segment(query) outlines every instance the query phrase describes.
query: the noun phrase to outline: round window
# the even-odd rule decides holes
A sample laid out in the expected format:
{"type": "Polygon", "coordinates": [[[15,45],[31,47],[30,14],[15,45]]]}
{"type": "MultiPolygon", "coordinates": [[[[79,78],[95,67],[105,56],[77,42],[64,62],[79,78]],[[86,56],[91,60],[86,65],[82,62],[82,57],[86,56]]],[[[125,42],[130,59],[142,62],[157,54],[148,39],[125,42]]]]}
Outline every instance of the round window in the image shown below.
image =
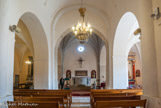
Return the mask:
{"type": "Polygon", "coordinates": [[[77,48],[78,52],[84,52],[85,48],[83,45],[79,45],[77,48]]]}

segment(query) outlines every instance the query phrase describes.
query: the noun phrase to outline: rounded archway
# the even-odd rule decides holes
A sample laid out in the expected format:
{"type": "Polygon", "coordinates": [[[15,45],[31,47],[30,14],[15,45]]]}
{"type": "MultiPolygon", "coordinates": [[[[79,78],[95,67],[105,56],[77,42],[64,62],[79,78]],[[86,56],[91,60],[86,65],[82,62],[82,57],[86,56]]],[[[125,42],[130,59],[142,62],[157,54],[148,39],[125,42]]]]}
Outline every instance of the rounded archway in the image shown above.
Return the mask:
{"type": "MultiPolygon", "coordinates": [[[[61,41],[64,37],[65,36],[72,31],[72,26],[77,22],[80,17],[77,9],[79,8],[78,5],[70,5],[58,11],[56,15],[53,19],[53,21],[51,25],[52,30],[51,35],[52,33],[52,40],[54,48],[53,53],[54,56],[53,57],[52,64],[54,65],[53,72],[51,74],[51,88],[57,88],[58,82],[58,76],[57,72],[58,68],[58,48],[61,41]],[[53,83],[53,81],[55,82],[57,83],[53,83]],[[55,61],[57,62],[54,62],[55,61]]],[[[102,40],[106,41],[105,43],[107,48],[106,49],[109,53],[108,43],[106,37],[108,34],[107,30],[109,30],[108,25],[108,21],[107,19],[102,12],[97,10],[97,9],[87,5],[88,9],[87,13],[86,14],[86,21],[90,21],[90,24],[92,24],[92,28],[96,28],[92,31],[95,31],[97,35],[99,35],[102,39],[102,40]]],[[[106,57],[108,58],[107,63],[107,73],[109,73],[109,55],[110,54],[106,53],[107,55],[106,57]]],[[[108,83],[107,85],[109,85],[108,83]]],[[[109,81],[108,82],[109,84],[109,81]]]]}
{"type": "Polygon", "coordinates": [[[134,36],[134,31],[139,28],[138,20],[137,20],[135,15],[131,12],[128,12],[124,14],[120,20],[116,30],[115,35],[113,49],[113,88],[116,89],[126,89],[128,86],[128,64],[127,60],[129,52],[132,46],[136,43],[140,41],[139,36],[134,36]]]}
{"type": "MultiPolygon", "coordinates": [[[[62,76],[65,77],[66,77],[65,73],[67,69],[68,71],[71,66],[72,75],[70,76],[75,77],[75,70],[81,70],[84,68],[89,71],[87,77],[91,77],[91,72],[92,70],[96,70],[96,72],[97,82],[102,83],[100,82],[109,82],[109,67],[109,57],[108,59],[109,51],[108,44],[106,40],[102,37],[102,35],[100,36],[101,33],[97,32],[97,30],[96,29],[92,36],[85,45],[85,50],[83,53],[78,51],[79,44],[80,44],[78,40],[74,37],[72,33],[69,30],[69,33],[66,32],[65,31],[63,36],[58,39],[61,39],[57,42],[55,50],[56,54],[55,58],[57,62],[56,64],[56,68],[57,67],[55,71],[58,72],[57,75],[59,80],[62,76]],[[83,57],[83,59],[86,59],[83,64],[84,67],[82,68],[79,67],[77,59],[79,59],[78,55],[83,57]],[[104,55],[106,55],[104,58],[100,57],[103,49],[104,55]],[[93,59],[95,62],[88,63],[88,62],[91,57],[94,57],[90,60],[92,61],[93,59]],[[73,61],[74,63],[74,64],[70,66],[70,61],[73,61]],[[99,64],[102,63],[102,59],[103,59],[105,64],[99,64]],[[102,79],[104,80],[99,80],[103,77],[101,76],[106,76],[102,79]],[[63,64],[69,65],[69,66],[63,66],[63,64]],[[72,54],[72,58],[70,59],[69,58],[72,54]],[[88,65],[93,64],[93,66],[90,66],[88,65]],[[83,55],[88,55],[88,57],[87,57],[83,55]],[[72,53],[76,52],[75,53],[75,54],[72,53]],[[66,51],[64,50],[67,49],[66,51]],[[65,57],[64,55],[65,53],[65,57]],[[74,66],[75,64],[75,68],[74,66]],[[89,68],[90,67],[92,68],[89,68]]],[[[96,83],[96,78],[95,80],[91,80],[91,83],[95,81],[96,83]]],[[[109,85],[107,83],[105,84],[109,85]]]]}
{"type": "Polygon", "coordinates": [[[128,55],[128,72],[129,88],[131,89],[135,88],[140,89],[142,88],[142,68],[141,53],[141,46],[140,44],[142,43],[138,42],[134,44],[131,48],[128,55]]]}
{"type": "MultiPolygon", "coordinates": [[[[48,49],[48,42],[46,36],[46,35],[43,28],[41,23],[37,16],[30,12],[26,12],[21,16],[19,20],[18,25],[21,29],[21,33],[16,33],[16,37],[18,37],[21,41],[25,43],[26,47],[26,49],[28,49],[30,53],[29,55],[30,55],[29,59],[33,58],[33,60],[31,60],[34,68],[33,69],[33,73],[31,72],[33,75],[34,90],[35,89],[48,89],[48,69],[49,67],[48,62],[49,62],[48,58],[49,54],[48,49]]],[[[18,65],[22,65],[21,67],[21,69],[25,61],[24,54],[25,56],[26,51],[24,51],[21,56],[21,60],[22,62],[18,65]]],[[[26,84],[25,78],[23,82],[25,82],[26,84]]],[[[29,64],[28,65],[29,67],[29,64]]]]}

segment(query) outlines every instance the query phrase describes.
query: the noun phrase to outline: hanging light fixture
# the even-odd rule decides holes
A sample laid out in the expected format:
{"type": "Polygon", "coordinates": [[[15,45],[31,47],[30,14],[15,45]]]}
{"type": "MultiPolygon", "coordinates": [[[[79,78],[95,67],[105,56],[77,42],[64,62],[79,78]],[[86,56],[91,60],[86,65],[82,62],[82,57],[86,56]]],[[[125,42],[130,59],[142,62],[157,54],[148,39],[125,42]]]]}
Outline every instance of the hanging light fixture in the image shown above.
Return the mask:
{"type": "Polygon", "coordinates": [[[85,43],[92,34],[92,30],[93,31],[90,24],[88,23],[87,25],[85,22],[85,17],[84,19],[86,10],[85,6],[83,9],[82,4],[83,4],[82,0],[81,1],[81,8],[79,8],[80,15],[82,18],[82,20],[77,22],[79,23],[78,24],[72,27],[73,32],[75,36],[80,42],[81,43],[85,43]]]}

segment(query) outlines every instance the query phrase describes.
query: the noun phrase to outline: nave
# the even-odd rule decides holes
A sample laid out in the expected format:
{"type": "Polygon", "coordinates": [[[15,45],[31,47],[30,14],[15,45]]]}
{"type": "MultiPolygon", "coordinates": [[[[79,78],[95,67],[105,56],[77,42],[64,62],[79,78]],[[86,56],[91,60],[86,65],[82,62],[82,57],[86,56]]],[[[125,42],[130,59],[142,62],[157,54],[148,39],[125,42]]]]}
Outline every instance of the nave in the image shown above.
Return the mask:
{"type": "MultiPolygon", "coordinates": [[[[58,90],[59,88],[59,83],[61,78],[65,79],[65,83],[69,79],[69,86],[64,85],[65,89],[75,90],[84,89],[142,89],[143,91],[142,99],[147,99],[147,104],[146,108],[161,108],[161,37],[161,12],[161,0],[0,0],[0,26],[1,30],[0,35],[0,108],[6,101],[14,101],[13,97],[15,97],[15,89],[58,90]],[[82,35],[81,31],[78,30],[84,30],[86,35],[82,35]],[[85,38],[84,43],[81,41],[85,38]]],[[[65,96],[65,103],[62,103],[64,99],[60,96],[55,98],[55,93],[50,94],[43,92],[37,94],[32,92],[32,93],[25,92],[21,94],[17,94],[18,98],[20,96],[26,97],[22,99],[31,99],[30,96],[37,96],[32,98],[38,100],[44,99],[49,100],[48,95],[53,99],[59,99],[61,103],[57,102],[50,103],[54,105],[70,105],[72,101],[65,96]],[[40,94],[47,97],[38,97],[40,94]]],[[[64,93],[57,93],[57,95],[64,95],[64,93]]],[[[43,105],[46,103],[38,102],[43,105]]],[[[98,102],[94,102],[93,106],[98,102]]]]}

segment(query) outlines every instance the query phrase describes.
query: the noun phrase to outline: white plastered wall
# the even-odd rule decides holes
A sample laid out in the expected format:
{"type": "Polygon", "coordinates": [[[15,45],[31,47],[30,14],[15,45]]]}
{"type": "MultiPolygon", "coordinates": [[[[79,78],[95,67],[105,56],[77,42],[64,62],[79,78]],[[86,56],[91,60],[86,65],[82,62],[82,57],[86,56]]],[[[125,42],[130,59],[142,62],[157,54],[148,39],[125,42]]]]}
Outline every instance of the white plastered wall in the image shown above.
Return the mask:
{"type": "Polygon", "coordinates": [[[89,44],[85,44],[85,51],[83,52],[82,53],[77,51],[77,47],[79,46],[79,43],[76,39],[75,42],[72,43],[67,46],[64,53],[65,57],[64,55],[64,65],[63,63],[64,67],[63,75],[64,79],[66,76],[66,72],[67,70],[71,70],[71,77],[75,77],[75,70],[87,70],[88,74],[87,78],[88,77],[91,77],[91,72],[92,70],[96,70],[97,72],[97,63],[95,55],[95,53],[92,48],[89,44]],[[82,63],[82,69],[80,66],[78,60],[81,56],[84,61],[82,63]]]}

